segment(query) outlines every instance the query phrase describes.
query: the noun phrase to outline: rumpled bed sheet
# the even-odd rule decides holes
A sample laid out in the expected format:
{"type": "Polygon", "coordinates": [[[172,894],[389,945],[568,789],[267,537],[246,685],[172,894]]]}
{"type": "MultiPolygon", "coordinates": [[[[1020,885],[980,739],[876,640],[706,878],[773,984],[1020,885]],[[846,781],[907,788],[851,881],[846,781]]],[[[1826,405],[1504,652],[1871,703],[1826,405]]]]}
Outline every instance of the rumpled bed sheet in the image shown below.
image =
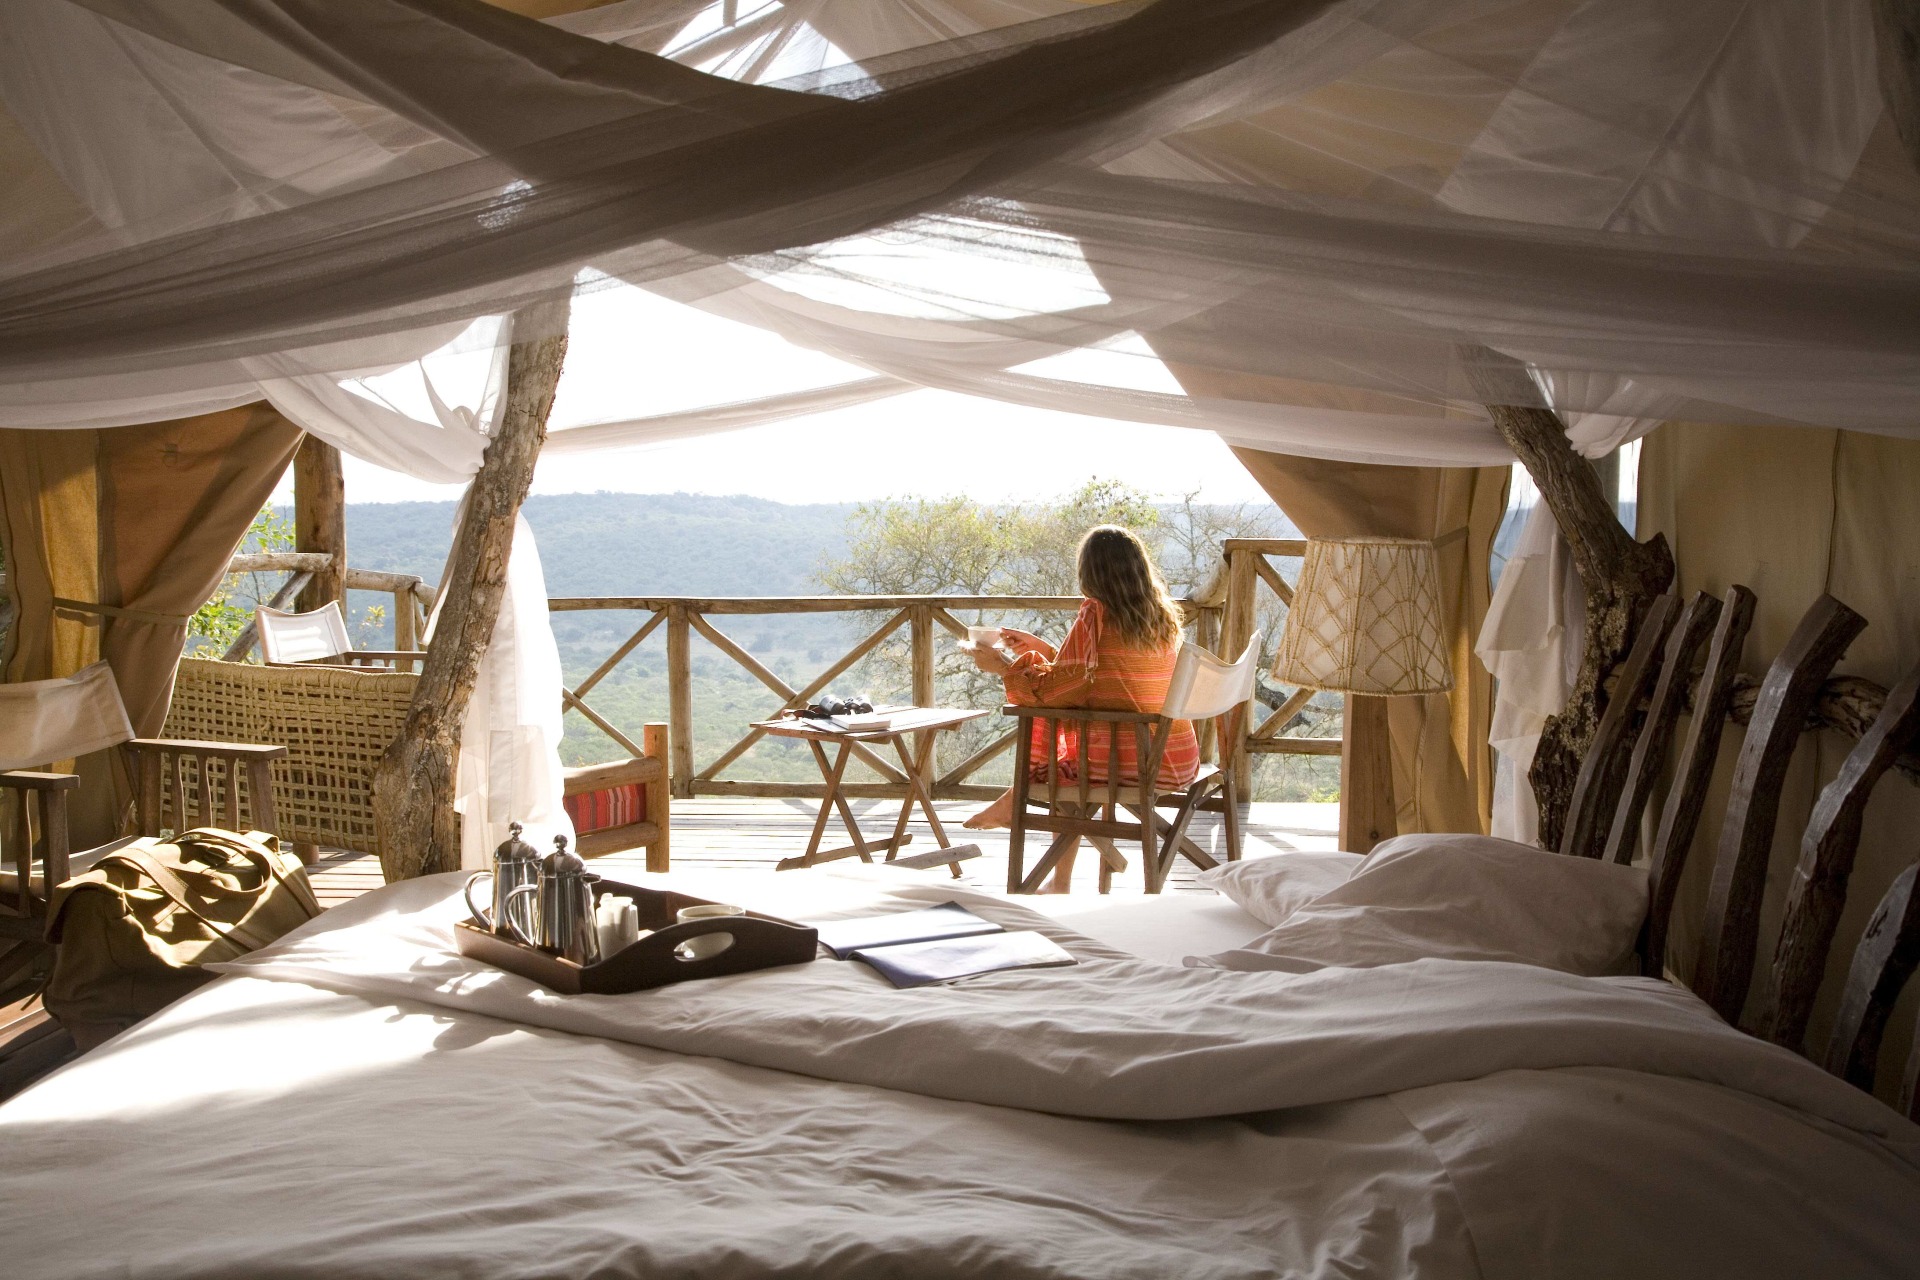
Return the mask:
{"type": "Polygon", "coordinates": [[[745,905],[814,919],[961,899],[979,913],[1047,932],[1082,959],[1074,969],[991,975],[943,989],[897,992],[859,965],[829,961],[621,997],[562,998],[453,954],[458,878],[408,882],[340,908],[0,1109],[0,1215],[10,1276],[1338,1276],[1895,1276],[1915,1274],[1915,1128],[1799,1059],[1729,1031],[1691,997],[1642,980],[1587,980],[1502,965],[1432,964],[1303,975],[1224,973],[1141,963],[1012,904],[888,872],[889,880],[814,875],[771,881],[745,905]]]}

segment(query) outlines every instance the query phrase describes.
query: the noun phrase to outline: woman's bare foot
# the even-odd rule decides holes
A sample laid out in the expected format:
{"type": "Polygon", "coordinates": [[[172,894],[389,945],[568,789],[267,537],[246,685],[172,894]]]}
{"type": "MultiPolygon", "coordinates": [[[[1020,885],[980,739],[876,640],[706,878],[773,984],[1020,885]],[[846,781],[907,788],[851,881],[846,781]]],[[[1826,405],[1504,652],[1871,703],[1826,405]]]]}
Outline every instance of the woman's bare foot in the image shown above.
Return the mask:
{"type": "Polygon", "coordinates": [[[985,808],[965,820],[963,825],[966,829],[977,830],[1004,828],[1010,825],[1012,816],[1013,794],[1010,788],[985,808]]]}

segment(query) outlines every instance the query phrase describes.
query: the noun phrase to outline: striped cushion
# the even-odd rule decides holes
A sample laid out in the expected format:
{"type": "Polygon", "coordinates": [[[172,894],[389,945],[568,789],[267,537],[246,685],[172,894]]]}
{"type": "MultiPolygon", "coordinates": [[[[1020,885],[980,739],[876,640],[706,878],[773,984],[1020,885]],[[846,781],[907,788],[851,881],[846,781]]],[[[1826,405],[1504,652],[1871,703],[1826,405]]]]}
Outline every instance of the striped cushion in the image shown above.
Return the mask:
{"type": "Polygon", "coordinates": [[[647,820],[647,809],[644,785],[636,783],[564,797],[564,805],[577,833],[581,834],[620,827],[647,820]]]}

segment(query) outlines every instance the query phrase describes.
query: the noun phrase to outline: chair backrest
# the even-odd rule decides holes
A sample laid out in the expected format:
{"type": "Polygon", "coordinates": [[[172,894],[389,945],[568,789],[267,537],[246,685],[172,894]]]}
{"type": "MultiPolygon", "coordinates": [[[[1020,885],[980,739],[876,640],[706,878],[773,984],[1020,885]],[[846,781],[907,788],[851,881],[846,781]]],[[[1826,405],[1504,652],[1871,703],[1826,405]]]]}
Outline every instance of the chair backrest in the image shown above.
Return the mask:
{"type": "Polygon", "coordinates": [[[374,769],[405,723],[420,677],[410,673],[325,666],[267,666],[190,658],[181,660],[164,732],[172,738],[280,743],[290,750],[285,762],[276,766],[283,784],[276,788],[278,832],[284,840],[379,853],[378,831],[372,819],[371,780],[374,769]]]}
{"type": "Polygon", "coordinates": [[[135,736],[108,664],[101,661],[63,678],[0,685],[0,769],[28,769],[82,756],[129,741],[135,736]]]}
{"type": "Polygon", "coordinates": [[[1172,719],[1201,720],[1223,715],[1248,701],[1253,692],[1262,633],[1255,631],[1239,659],[1227,662],[1194,643],[1183,643],[1162,708],[1162,714],[1172,719]]]}
{"type": "Polygon", "coordinates": [[[285,612],[260,605],[256,611],[256,620],[263,660],[270,665],[294,664],[331,658],[350,652],[352,647],[338,601],[330,601],[320,609],[304,613],[285,612]]]}

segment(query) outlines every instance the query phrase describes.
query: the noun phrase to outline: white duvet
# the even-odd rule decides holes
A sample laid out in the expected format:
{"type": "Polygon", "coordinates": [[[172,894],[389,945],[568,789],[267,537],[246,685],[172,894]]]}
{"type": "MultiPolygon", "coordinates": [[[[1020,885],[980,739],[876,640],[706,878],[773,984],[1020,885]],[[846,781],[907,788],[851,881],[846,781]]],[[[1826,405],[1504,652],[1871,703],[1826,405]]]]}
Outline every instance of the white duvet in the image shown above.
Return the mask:
{"type": "Polygon", "coordinates": [[[988,975],[951,987],[896,992],[859,964],[828,961],[620,997],[561,997],[453,954],[458,878],[413,881],[361,899],[232,967],[234,973],[0,1109],[0,1255],[10,1276],[359,1276],[1920,1276],[1920,1130],[1800,1059],[1729,1030],[1688,994],[1642,979],[1584,979],[1516,965],[1436,961],[1299,975],[1183,969],[1139,962],[1009,903],[886,872],[770,878],[748,904],[795,917],[900,909],[961,897],[978,913],[1050,933],[1083,961],[1075,968],[988,975]]]}

